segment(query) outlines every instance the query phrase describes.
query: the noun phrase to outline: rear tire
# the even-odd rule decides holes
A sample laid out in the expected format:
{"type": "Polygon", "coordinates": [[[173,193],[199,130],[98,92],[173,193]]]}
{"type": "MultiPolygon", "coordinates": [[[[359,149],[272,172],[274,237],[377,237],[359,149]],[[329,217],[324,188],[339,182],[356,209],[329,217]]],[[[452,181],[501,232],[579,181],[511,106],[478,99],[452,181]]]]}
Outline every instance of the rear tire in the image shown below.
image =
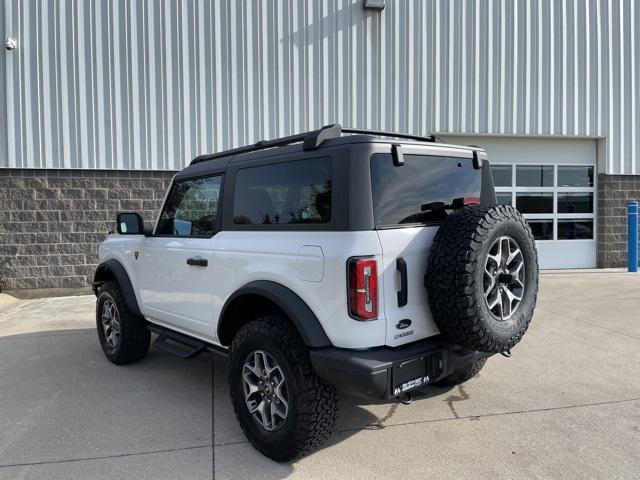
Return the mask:
{"type": "Polygon", "coordinates": [[[450,375],[432,383],[432,385],[439,387],[453,387],[462,384],[476,376],[484,366],[488,358],[483,358],[466,365],[466,366],[455,371],[450,375]]]}
{"type": "Polygon", "coordinates": [[[257,450],[275,461],[284,462],[306,455],[319,447],[330,436],[335,426],[339,399],[334,388],[321,382],[311,365],[307,349],[298,333],[288,320],[277,314],[272,314],[253,320],[241,327],[232,341],[229,370],[230,393],[236,417],[245,435],[257,450]],[[266,372],[271,369],[272,376],[255,375],[254,372],[266,372]],[[262,409],[269,413],[265,421],[261,414],[262,409]],[[267,368],[256,368],[266,360],[267,368]],[[270,401],[261,408],[261,402],[270,401]]]}
{"type": "Polygon", "coordinates": [[[101,346],[107,358],[112,362],[118,365],[122,365],[138,361],[145,357],[148,351],[150,343],[150,333],[146,326],[143,318],[133,315],[127,306],[118,283],[114,281],[107,281],[100,288],[97,299],[96,308],[96,323],[101,346]]]}

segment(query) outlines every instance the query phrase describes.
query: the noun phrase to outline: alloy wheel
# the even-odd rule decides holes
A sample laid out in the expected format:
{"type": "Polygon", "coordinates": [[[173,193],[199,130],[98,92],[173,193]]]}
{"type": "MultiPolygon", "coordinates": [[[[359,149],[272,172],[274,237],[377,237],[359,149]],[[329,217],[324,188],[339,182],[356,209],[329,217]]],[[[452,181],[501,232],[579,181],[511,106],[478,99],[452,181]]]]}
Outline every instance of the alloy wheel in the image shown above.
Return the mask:
{"type": "Polygon", "coordinates": [[[101,320],[105,341],[109,347],[115,347],[118,345],[120,338],[120,324],[118,310],[112,300],[108,299],[103,302],[101,320]]]}
{"type": "Polygon", "coordinates": [[[245,402],[249,412],[266,431],[274,431],[281,427],[287,417],[289,399],[287,385],[282,369],[274,358],[268,353],[262,350],[258,350],[250,353],[245,360],[242,372],[245,402]]]}
{"type": "Polygon", "coordinates": [[[501,236],[494,242],[489,251],[485,265],[484,274],[484,295],[486,304],[493,315],[501,321],[507,320],[513,316],[521,303],[525,288],[525,271],[523,254],[515,240],[508,236],[501,236]]]}

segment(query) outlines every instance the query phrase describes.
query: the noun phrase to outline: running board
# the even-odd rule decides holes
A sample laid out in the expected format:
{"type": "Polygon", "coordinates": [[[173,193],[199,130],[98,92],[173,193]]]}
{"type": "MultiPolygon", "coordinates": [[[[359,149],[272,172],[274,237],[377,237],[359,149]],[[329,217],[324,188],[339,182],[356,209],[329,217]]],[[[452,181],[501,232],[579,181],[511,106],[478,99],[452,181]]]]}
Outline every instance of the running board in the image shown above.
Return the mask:
{"type": "Polygon", "coordinates": [[[204,342],[176,332],[149,325],[148,329],[159,335],[153,343],[154,347],[183,359],[192,359],[208,349],[208,344],[204,342]]]}

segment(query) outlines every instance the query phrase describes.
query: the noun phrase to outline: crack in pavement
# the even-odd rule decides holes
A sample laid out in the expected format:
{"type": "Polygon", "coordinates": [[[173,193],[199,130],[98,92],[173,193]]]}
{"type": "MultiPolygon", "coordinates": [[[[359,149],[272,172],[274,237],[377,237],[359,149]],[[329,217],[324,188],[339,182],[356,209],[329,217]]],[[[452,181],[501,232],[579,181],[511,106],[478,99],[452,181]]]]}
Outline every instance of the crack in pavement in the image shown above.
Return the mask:
{"type": "Polygon", "coordinates": [[[621,332],[598,324],[574,317],[569,314],[563,312],[559,312],[555,311],[556,314],[570,320],[599,328],[613,334],[622,336],[636,340],[640,340],[640,337],[625,332],[621,332]]]}
{"type": "Polygon", "coordinates": [[[71,459],[64,459],[30,462],[11,464],[0,465],[0,468],[18,467],[44,465],[49,464],[58,464],[74,462],[98,460],[147,455],[162,453],[168,453],[213,447],[213,444],[206,444],[204,445],[197,445],[191,446],[157,450],[140,452],[124,453],[101,456],[75,458],[71,459]]]}
{"type": "MultiPolygon", "coordinates": [[[[558,411],[597,406],[603,406],[635,402],[640,401],[640,397],[635,398],[562,406],[534,409],[492,413],[476,415],[458,416],[433,419],[410,422],[404,422],[384,425],[384,428],[407,426],[449,421],[470,420],[478,420],[485,418],[543,412],[558,411]]],[[[174,452],[215,447],[222,447],[249,444],[248,440],[216,443],[150,451],[109,455],[102,456],[42,461],[0,465],[0,469],[5,468],[30,466],[108,459],[174,452]]],[[[377,422],[360,428],[349,428],[334,431],[336,434],[357,431],[366,430],[368,426],[380,424],[382,420],[388,420],[395,412],[392,406],[385,417],[377,422]]],[[[371,430],[378,430],[377,427],[371,430]]],[[[393,404],[397,407],[399,404],[393,404]]]]}

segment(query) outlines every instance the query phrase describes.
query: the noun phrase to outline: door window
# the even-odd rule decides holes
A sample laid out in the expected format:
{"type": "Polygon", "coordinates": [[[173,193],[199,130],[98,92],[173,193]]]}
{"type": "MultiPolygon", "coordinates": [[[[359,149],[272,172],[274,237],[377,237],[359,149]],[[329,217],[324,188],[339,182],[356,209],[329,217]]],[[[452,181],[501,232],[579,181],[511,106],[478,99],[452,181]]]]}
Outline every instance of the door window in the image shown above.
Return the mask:
{"type": "Polygon", "coordinates": [[[206,237],[211,237],[215,233],[221,181],[221,176],[214,176],[176,182],[172,187],[161,214],[156,233],[158,235],[206,237]]]}
{"type": "Polygon", "coordinates": [[[292,225],[327,224],[331,219],[332,190],[331,181],[331,159],[327,157],[304,160],[300,160],[241,169],[236,175],[233,209],[233,222],[237,225],[261,225],[265,226],[292,225]]]}
{"type": "Polygon", "coordinates": [[[528,165],[496,164],[491,166],[498,204],[514,205],[527,219],[536,240],[593,240],[595,236],[595,196],[594,167],[589,165],[528,165]]]}

